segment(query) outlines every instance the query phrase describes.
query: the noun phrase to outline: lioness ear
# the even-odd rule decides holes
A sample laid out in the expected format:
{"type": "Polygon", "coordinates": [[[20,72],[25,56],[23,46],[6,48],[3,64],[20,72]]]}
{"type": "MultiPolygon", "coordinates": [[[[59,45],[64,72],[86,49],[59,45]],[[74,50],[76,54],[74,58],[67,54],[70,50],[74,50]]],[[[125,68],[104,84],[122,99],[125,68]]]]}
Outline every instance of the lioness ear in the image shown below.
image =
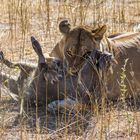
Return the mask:
{"type": "Polygon", "coordinates": [[[61,21],[59,25],[59,29],[61,33],[66,34],[70,31],[70,25],[68,21],[69,20],[65,20],[61,21]]]}
{"type": "Polygon", "coordinates": [[[95,39],[100,40],[104,37],[103,36],[107,29],[107,27],[108,26],[104,25],[103,26],[96,29],[91,32],[94,34],[95,39]]]}

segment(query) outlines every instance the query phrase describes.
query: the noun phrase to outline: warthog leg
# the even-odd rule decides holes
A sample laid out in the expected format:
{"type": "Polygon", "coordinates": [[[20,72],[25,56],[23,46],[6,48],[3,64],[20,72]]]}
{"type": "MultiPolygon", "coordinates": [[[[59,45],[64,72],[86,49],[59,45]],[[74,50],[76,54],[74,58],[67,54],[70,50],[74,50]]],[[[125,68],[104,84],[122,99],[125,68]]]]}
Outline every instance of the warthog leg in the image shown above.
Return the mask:
{"type": "Polygon", "coordinates": [[[5,58],[3,53],[4,52],[0,51],[0,62],[6,65],[7,67],[12,68],[18,68],[25,73],[28,73],[32,71],[36,68],[35,66],[30,64],[31,63],[19,62],[14,62],[16,63],[11,62],[7,59],[5,58]]]}
{"type": "Polygon", "coordinates": [[[32,46],[38,57],[38,62],[39,66],[41,64],[46,64],[45,59],[45,58],[42,51],[41,46],[37,40],[32,36],[31,37],[32,46]]]}
{"type": "Polygon", "coordinates": [[[38,65],[39,71],[37,71],[41,73],[44,69],[44,72],[42,74],[43,78],[45,76],[46,81],[48,81],[48,78],[52,84],[57,81],[59,81],[59,77],[63,76],[60,74],[59,73],[59,69],[63,69],[61,65],[63,65],[60,63],[63,63],[59,60],[54,58],[53,60],[52,58],[52,62],[48,64],[45,60],[45,58],[42,51],[40,43],[32,36],[31,39],[32,44],[33,48],[36,53],[38,57],[38,65]]]}
{"type": "Polygon", "coordinates": [[[0,83],[7,87],[12,93],[18,94],[18,88],[17,84],[16,77],[6,74],[2,72],[0,74],[0,83]]]}
{"type": "Polygon", "coordinates": [[[5,82],[7,81],[8,83],[12,83],[11,84],[7,84],[7,86],[12,92],[15,91],[14,93],[17,94],[17,86],[13,86],[16,85],[17,85],[21,87],[23,86],[24,80],[26,80],[30,75],[30,74],[36,67],[32,65],[22,62],[19,62],[15,63],[11,62],[7,59],[4,57],[4,54],[1,50],[0,53],[0,62],[6,65],[7,67],[12,68],[18,68],[20,71],[19,77],[17,78],[12,78],[14,77],[3,73],[0,74],[1,79],[0,77],[1,82],[5,82]],[[15,87],[15,89],[10,88],[11,86],[15,87]],[[16,79],[18,80],[15,80],[16,79]]]}
{"type": "MultiPolygon", "coordinates": [[[[18,93],[17,78],[14,76],[6,74],[2,72],[0,74],[0,84],[2,84],[8,88],[12,93],[18,94],[18,93]]],[[[4,55],[2,51],[0,53],[0,62],[4,63],[6,65],[11,68],[13,68],[13,66],[11,62],[4,58],[4,55]]]]}
{"type": "MultiPolygon", "coordinates": [[[[19,88],[23,87],[23,84],[25,80],[29,77],[31,72],[36,68],[35,66],[30,64],[30,63],[21,62],[17,62],[15,63],[11,62],[7,59],[5,58],[3,53],[1,50],[0,55],[0,62],[6,65],[7,67],[12,68],[18,68],[20,71],[19,77],[18,77],[17,81],[14,81],[17,82],[16,86],[17,85],[21,87],[19,88]]],[[[1,74],[1,76],[4,75],[3,78],[4,80],[2,81],[6,80],[6,79],[11,81],[11,80],[13,81],[15,80],[11,78],[8,78],[10,77],[5,75],[7,74],[1,74]]],[[[14,82],[12,82],[10,82],[12,83],[14,82]]],[[[15,91],[17,91],[16,89],[15,91]]],[[[16,93],[17,95],[17,92],[16,93]]]]}

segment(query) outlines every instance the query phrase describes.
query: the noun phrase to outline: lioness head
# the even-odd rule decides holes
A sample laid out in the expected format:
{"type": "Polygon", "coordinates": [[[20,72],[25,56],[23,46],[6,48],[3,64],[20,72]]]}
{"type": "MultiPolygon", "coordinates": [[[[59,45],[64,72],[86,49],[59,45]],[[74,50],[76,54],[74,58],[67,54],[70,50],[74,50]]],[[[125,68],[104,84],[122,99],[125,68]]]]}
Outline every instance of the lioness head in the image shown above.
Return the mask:
{"type": "Polygon", "coordinates": [[[70,69],[71,67],[71,72],[74,73],[79,71],[88,53],[90,53],[93,49],[97,48],[98,50],[100,43],[101,39],[102,41],[103,36],[106,31],[106,25],[103,26],[96,29],[90,28],[92,27],[79,26],[72,29],[71,30],[70,25],[67,20],[65,20],[61,22],[59,26],[60,32],[63,33],[65,39],[64,44],[64,54],[69,66],[70,69]]]}

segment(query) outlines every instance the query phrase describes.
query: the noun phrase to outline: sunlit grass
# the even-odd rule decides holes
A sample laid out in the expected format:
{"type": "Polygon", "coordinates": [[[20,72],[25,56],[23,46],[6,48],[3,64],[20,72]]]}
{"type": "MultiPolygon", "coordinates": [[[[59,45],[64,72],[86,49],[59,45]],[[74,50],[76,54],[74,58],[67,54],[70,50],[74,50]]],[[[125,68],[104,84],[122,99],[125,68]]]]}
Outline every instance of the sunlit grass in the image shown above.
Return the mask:
{"type": "MultiPolygon", "coordinates": [[[[107,24],[108,29],[106,35],[117,32],[130,31],[136,30],[140,20],[139,21],[140,10],[139,12],[140,2],[137,0],[133,1],[129,0],[95,0],[91,1],[71,0],[73,1],[66,0],[54,2],[47,0],[0,0],[0,50],[4,51],[6,57],[12,60],[17,60],[26,59],[32,61],[36,61],[37,58],[32,50],[30,40],[30,36],[33,35],[40,40],[44,53],[49,53],[55,45],[61,38],[61,35],[58,29],[58,22],[63,19],[68,19],[72,26],[79,25],[89,25],[95,27],[105,24],[107,24]]],[[[86,139],[110,139],[124,137],[127,139],[140,139],[139,124],[140,116],[139,111],[124,110],[122,111],[110,103],[108,108],[104,102],[103,102],[100,108],[97,103],[90,109],[85,109],[84,111],[76,106],[75,110],[72,110],[68,112],[66,107],[55,114],[51,114],[47,113],[45,114],[38,112],[39,108],[35,111],[30,111],[30,115],[26,114],[26,115],[18,119],[18,104],[10,101],[2,96],[0,100],[0,137],[4,140],[9,138],[22,139],[44,139],[48,138],[61,139],[79,139],[77,138],[86,139]],[[41,113],[40,117],[38,113],[41,113]],[[49,115],[45,119],[46,115],[49,115]]],[[[123,90],[124,87],[119,87],[123,90]]],[[[123,82],[123,76],[121,81],[123,82]]],[[[125,74],[121,75],[125,76],[125,74]]]]}

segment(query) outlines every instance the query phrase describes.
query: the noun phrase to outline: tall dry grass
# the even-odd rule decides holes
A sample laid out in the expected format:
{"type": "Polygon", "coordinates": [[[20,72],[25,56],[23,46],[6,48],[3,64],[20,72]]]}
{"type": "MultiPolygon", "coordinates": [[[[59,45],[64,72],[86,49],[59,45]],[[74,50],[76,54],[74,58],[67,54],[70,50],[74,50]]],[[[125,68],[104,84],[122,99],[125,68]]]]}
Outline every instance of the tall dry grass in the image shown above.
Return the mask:
{"type": "MultiPolygon", "coordinates": [[[[21,59],[33,61],[37,59],[32,50],[30,40],[30,36],[33,35],[40,40],[44,53],[49,53],[57,42],[61,39],[61,35],[58,29],[58,22],[63,19],[68,19],[72,26],[81,25],[89,25],[96,27],[100,25],[107,24],[108,28],[106,35],[118,32],[137,30],[139,24],[140,6],[140,2],[137,0],[89,0],[85,1],[79,0],[33,0],[0,0],[0,48],[6,55],[6,57],[12,60],[21,60],[21,59]]],[[[11,102],[11,100],[0,92],[0,138],[5,139],[59,139],[110,139],[140,139],[140,130],[139,126],[140,114],[138,110],[133,110],[129,109],[127,110],[121,109],[122,106],[114,107],[111,102],[107,108],[103,100],[101,107],[96,104],[91,108],[92,112],[88,110],[82,111],[77,107],[76,112],[69,111],[69,114],[66,109],[60,110],[56,114],[50,115],[46,110],[46,114],[39,112],[40,108],[37,109],[35,115],[33,110],[30,111],[31,116],[27,114],[18,119],[18,104],[11,102]]]]}

